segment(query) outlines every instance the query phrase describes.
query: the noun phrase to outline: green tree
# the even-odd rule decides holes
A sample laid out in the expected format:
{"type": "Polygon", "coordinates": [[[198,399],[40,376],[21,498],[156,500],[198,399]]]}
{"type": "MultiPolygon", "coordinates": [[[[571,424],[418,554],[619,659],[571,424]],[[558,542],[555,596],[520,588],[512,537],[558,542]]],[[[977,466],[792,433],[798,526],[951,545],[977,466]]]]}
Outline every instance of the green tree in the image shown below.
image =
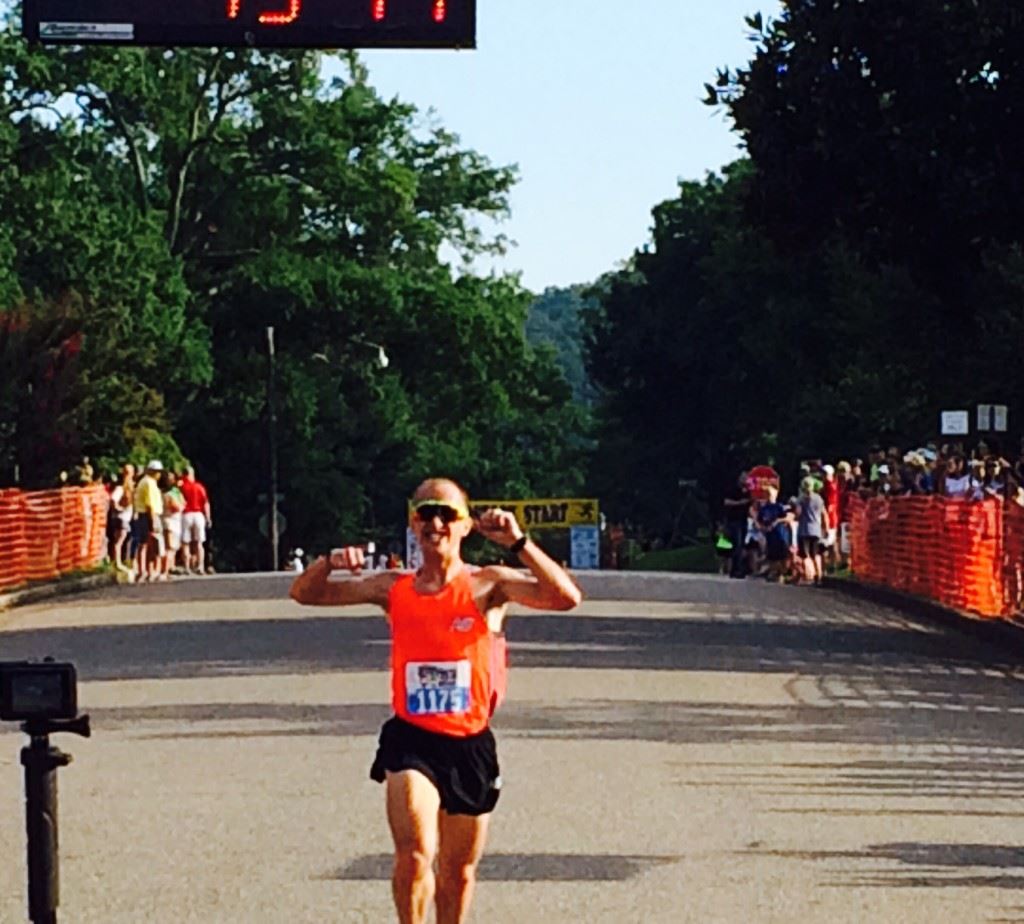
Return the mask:
{"type": "Polygon", "coordinates": [[[398,100],[382,100],[357,57],[348,55],[346,77],[326,82],[320,54],[217,50],[103,49],[26,50],[13,48],[7,86],[9,112],[23,112],[8,140],[33,184],[12,224],[11,249],[0,237],[0,265],[13,252],[14,291],[80,291],[90,320],[81,377],[104,398],[107,420],[86,419],[90,438],[126,448],[165,429],[174,435],[213,489],[220,564],[257,565],[264,545],[255,530],[266,485],[266,328],[276,329],[281,489],[286,492],[287,544],[316,548],[368,530],[394,536],[405,516],[401,498],[429,470],[461,476],[476,493],[572,490],[581,476],[580,416],[551,354],[531,348],[523,331],[530,296],[512,279],[474,277],[465,267],[478,254],[501,249],[504,241],[481,236],[478,218],[504,214],[515,170],[494,165],[398,100]],[[443,245],[454,248],[465,266],[449,267],[438,256],[443,245]],[[375,367],[378,343],[392,360],[387,370],[375,367]],[[34,215],[31,198],[42,199],[48,215],[34,215]],[[48,264],[44,255],[53,248],[67,256],[48,264]]]}
{"type": "Polygon", "coordinates": [[[749,222],[746,206],[754,166],[742,160],[701,183],[681,183],[679,196],[654,208],[652,243],[635,254],[628,269],[605,277],[596,288],[597,307],[587,313],[588,368],[600,390],[597,449],[592,478],[613,517],[631,519],[668,539],[697,529],[740,470],[758,463],[776,464],[784,474],[784,488],[794,492],[796,467],[801,458],[863,453],[869,444],[881,438],[925,438],[931,398],[914,372],[919,346],[910,338],[890,337],[891,324],[921,292],[906,275],[892,268],[870,270],[860,259],[835,245],[812,254],[783,254],[767,234],[749,222]],[[697,481],[704,508],[693,502],[689,483],[697,481]],[[691,511],[683,523],[680,509],[691,511]]]}
{"type": "MultiPolygon", "coordinates": [[[[181,260],[167,252],[161,227],[151,215],[141,214],[124,188],[112,139],[75,111],[57,105],[71,85],[63,56],[30,49],[10,26],[0,34],[0,58],[4,79],[0,94],[0,191],[5,217],[0,244],[0,310],[6,314],[22,303],[76,310],[66,319],[82,335],[76,385],[80,396],[72,423],[74,438],[49,439],[44,429],[66,430],[67,422],[40,418],[32,440],[63,447],[59,452],[34,453],[35,463],[20,472],[30,482],[46,482],[76,461],[70,454],[122,457],[146,454],[149,446],[131,435],[170,429],[165,393],[206,381],[211,373],[207,337],[201,325],[189,324],[189,298],[181,260]]],[[[26,447],[7,453],[24,454],[26,447]]]]}
{"type": "Polygon", "coordinates": [[[554,349],[557,361],[572,389],[575,401],[585,405],[592,405],[596,396],[584,365],[582,313],[593,304],[586,294],[586,286],[577,285],[564,288],[549,287],[531,303],[526,325],[526,335],[533,345],[547,344],[554,349]]]}
{"type": "Polygon", "coordinates": [[[876,307],[880,330],[895,341],[911,339],[912,350],[899,345],[910,377],[928,397],[917,425],[933,429],[939,408],[1013,395],[1022,385],[1018,363],[997,366],[992,360],[1021,337],[1020,289],[1012,283],[1024,196],[1024,167],[1009,129],[1024,105],[1021,79],[1024,45],[1019,6],[1009,0],[974,2],[864,3],[847,0],[829,4],[792,0],[776,20],[748,19],[758,49],[748,66],[720,72],[707,101],[725,105],[755,166],[746,200],[747,216],[785,252],[818,258],[838,249],[859,266],[859,281],[885,304],[876,307]]]}

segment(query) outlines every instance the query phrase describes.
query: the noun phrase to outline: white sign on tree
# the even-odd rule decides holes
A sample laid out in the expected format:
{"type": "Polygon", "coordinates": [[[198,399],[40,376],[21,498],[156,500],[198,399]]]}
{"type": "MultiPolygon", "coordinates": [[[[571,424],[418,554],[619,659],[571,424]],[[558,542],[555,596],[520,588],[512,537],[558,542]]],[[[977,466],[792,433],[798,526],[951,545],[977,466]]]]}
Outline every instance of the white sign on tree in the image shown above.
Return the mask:
{"type": "Polygon", "coordinates": [[[953,410],[951,411],[942,411],[940,417],[941,434],[944,436],[969,435],[969,411],[965,410],[953,410]]]}

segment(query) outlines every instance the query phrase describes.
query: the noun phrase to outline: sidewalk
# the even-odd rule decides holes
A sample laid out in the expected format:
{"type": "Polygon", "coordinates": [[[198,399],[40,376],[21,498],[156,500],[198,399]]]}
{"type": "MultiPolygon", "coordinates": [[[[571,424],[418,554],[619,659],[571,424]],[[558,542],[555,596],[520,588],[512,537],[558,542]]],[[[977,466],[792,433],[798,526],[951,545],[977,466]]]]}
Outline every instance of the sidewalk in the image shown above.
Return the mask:
{"type": "Polygon", "coordinates": [[[44,582],[16,589],[8,592],[0,593],[0,613],[11,608],[35,603],[55,597],[81,592],[117,583],[117,574],[112,570],[99,570],[95,573],[66,576],[57,580],[44,582]]]}

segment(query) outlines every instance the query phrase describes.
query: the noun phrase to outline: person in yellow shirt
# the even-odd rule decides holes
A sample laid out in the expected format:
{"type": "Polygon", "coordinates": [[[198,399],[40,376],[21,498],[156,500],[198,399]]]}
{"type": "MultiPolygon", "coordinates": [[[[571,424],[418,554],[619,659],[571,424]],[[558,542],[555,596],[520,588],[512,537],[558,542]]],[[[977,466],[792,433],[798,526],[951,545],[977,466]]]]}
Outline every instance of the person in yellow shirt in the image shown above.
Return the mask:
{"type": "Polygon", "coordinates": [[[164,467],[159,460],[151,460],[146,468],[145,473],[136,486],[133,505],[135,514],[133,522],[133,537],[136,543],[136,580],[145,581],[157,578],[160,572],[159,566],[163,553],[163,531],[162,527],[163,497],[157,480],[164,467]]]}

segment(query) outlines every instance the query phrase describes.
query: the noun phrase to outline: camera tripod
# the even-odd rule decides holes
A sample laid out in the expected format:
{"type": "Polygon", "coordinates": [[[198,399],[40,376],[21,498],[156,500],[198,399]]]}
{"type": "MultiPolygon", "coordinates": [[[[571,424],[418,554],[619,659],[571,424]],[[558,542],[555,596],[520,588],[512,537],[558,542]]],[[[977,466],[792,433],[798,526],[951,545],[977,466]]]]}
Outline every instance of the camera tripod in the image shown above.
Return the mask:
{"type": "Polygon", "coordinates": [[[24,722],[20,728],[30,737],[30,743],[21,750],[21,762],[25,769],[25,783],[29,920],[34,924],[56,924],[59,899],[59,882],[57,770],[71,762],[71,756],[50,745],[49,734],[70,732],[88,738],[91,733],[88,714],[72,719],[34,719],[24,722]]]}

